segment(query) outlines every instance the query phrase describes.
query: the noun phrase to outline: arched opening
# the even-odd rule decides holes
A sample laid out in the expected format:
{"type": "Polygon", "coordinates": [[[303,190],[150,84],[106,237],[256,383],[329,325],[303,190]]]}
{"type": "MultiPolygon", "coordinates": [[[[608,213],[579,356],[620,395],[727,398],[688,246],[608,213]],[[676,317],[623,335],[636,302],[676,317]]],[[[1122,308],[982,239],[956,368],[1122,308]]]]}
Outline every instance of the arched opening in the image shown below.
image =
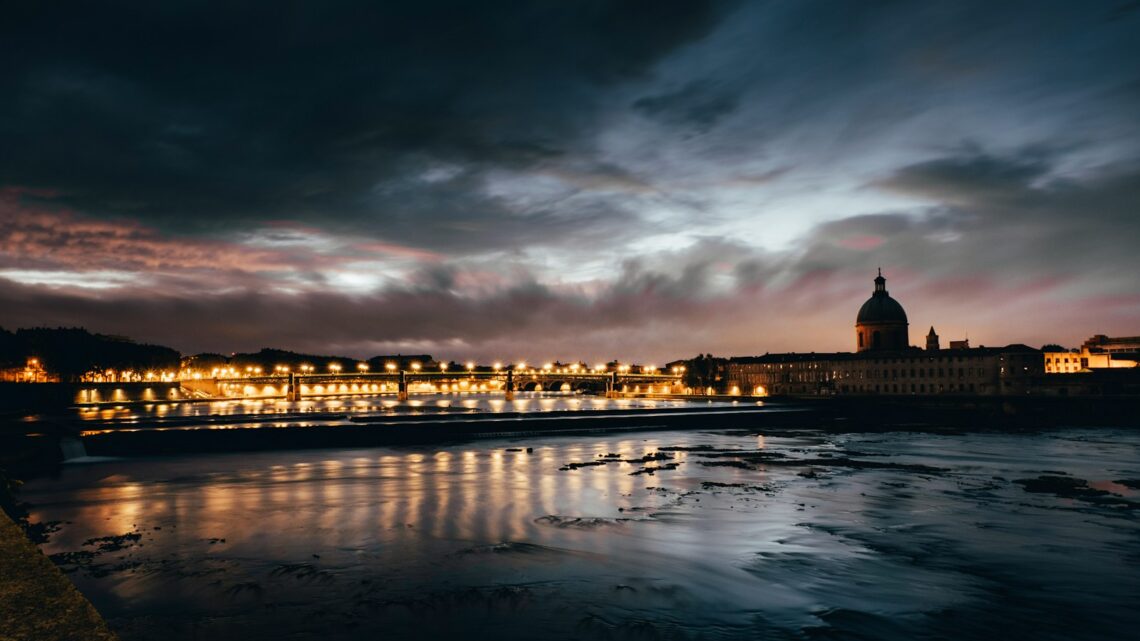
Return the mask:
{"type": "Polygon", "coordinates": [[[872,334],[872,347],[877,349],[881,347],[881,336],[879,331],[875,330],[872,334]]]}

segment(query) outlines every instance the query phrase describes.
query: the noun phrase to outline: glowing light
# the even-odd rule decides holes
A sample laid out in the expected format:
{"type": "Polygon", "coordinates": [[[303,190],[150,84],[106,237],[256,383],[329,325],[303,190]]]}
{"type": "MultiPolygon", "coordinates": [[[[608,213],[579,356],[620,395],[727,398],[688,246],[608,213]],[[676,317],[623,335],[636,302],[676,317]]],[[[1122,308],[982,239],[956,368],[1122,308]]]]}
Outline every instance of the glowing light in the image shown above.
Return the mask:
{"type": "Polygon", "coordinates": [[[413,362],[412,364],[411,362],[411,367],[414,371],[418,371],[420,370],[422,366],[419,362],[413,362]]]}
{"type": "Polygon", "coordinates": [[[362,372],[367,372],[369,369],[369,365],[366,363],[362,362],[357,364],[357,369],[362,372]]]}
{"type": "Polygon", "coordinates": [[[475,365],[474,363],[470,361],[466,363],[466,369],[469,371],[473,371],[475,365]]]}
{"type": "Polygon", "coordinates": [[[385,365],[386,369],[390,371],[394,371],[397,367],[395,363],[391,362],[387,362],[385,365]]]}

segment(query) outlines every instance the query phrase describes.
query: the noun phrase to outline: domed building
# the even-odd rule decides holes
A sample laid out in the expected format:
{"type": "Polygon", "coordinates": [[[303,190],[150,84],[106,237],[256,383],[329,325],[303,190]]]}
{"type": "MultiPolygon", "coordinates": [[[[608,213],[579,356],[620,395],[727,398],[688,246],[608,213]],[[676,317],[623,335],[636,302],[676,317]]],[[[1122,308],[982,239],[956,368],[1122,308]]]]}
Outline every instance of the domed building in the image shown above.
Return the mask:
{"type": "Polygon", "coordinates": [[[874,280],[875,288],[871,298],[866,301],[859,310],[856,322],[857,352],[876,351],[895,351],[904,350],[909,346],[908,319],[902,306],[890,296],[885,287],[886,279],[882,276],[881,269],[874,280]]]}
{"type": "MultiPolygon", "coordinates": [[[[886,290],[886,280],[879,270],[872,296],[860,308],[856,322],[856,353],[846,352],[827,353],[811,352],[767,353],[761,356],[730,358],[724,368],[724,381],[729,393],[779,396],[850,395],[997,395],[1024,396],[1046,371],[1042,351],[1019,344],[996,347],[970,347],[967,340],[949,341],[949,349],[941,349],[939,337],[932,327],[926,336],[926,350],[909,346],[908,320],[905,310],[886,290]]],[[[1139,339],[1106,339],[1130,342],[1139,339]]]]}

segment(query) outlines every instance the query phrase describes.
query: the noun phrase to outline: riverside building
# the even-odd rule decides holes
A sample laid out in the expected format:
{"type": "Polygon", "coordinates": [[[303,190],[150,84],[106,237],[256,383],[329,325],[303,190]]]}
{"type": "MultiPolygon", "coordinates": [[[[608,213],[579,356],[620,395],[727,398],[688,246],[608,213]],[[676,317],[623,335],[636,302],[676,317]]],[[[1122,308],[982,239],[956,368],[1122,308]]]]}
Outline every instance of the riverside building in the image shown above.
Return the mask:
{"type": "Polygon", "coordinates": [[[881,271],[875,279],[873,294],[860,309],[856,319],[856,351],[832,353],[787,353],[729,359],[727,366],[727,385],[745,394],[772,395],[926,395],[951,394],[976,395],[1006,395],[1027,393],[1034,378],[1044,373],[1042,352],[1026,345],[1016,344],[1000,347],[969,347],[968,341],[952,341],[950,349],[941,349],[939,337],[932,326],[926,336],[926,349],[910,346],[907,315],[901,304],[889,295],[881,271]]]}

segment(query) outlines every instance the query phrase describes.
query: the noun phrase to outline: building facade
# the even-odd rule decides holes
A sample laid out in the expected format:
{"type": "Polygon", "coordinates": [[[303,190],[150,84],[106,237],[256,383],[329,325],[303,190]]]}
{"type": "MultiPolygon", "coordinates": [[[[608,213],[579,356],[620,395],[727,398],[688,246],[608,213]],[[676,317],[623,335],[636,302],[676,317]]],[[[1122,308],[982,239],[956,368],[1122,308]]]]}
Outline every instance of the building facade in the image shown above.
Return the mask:
{"type": "Polygon", "coordinates": [[[1087,372],[1099,369],[1125,369],[1138,367],[1140,363],[1140,336],[1126,337],[1109,337],[1105,335],[1094,335],[1084,342],[1079,350],[1045,350],[1044,355],[1045,373],[1054,374],[1087,372]]]}
{"type": "Polygon", "coordinates": [[[922,350],[914,348],[892,352],[767,354],[762,356],[733,358],[728,363],[729,387],[737,386],[743,393],[765,395],[905,394],[910,395],[964,394],[981,395],[1026,394],[1034,377],[1043,374],[1041,352],[1025,345],[1010,345],[1002,348],[981,347],[968,349],[922,350]]]}

